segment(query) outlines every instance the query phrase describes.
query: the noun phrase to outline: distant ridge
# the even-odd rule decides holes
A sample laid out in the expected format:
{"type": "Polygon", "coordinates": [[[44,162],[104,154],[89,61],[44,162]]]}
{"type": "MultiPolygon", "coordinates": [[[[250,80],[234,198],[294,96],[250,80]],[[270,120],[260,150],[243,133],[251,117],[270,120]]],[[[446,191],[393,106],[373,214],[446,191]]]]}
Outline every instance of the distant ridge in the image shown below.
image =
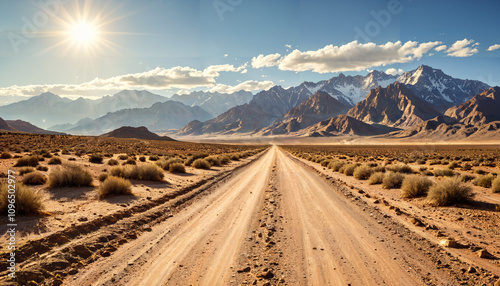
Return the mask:
{"type": "Polygon", "coordinates": [[[177,141],[167,136],[160,136],[154,133],[149,131],[146,127],[142,126],[143,127],[132,127],[126,126],[117,129],[105,134],[100,135],[100,137],[124,138],[130,138],[150,140],[174,141],[177,141]]]}

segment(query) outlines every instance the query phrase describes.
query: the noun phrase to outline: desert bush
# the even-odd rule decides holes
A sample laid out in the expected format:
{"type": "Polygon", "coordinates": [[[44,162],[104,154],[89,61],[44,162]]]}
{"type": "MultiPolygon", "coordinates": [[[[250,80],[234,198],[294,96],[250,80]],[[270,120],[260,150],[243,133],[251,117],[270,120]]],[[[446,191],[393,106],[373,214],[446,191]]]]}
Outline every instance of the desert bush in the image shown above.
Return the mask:
{"type": "Polygon", "coordinates": [[[382,184],[383,180],[385,176],[385,173],[381,172],[376,172],[372,174],[371,175],[368,181],[368,183],[369,185],[382,184]]]}
{"type": "Polygon", "coordinates": [[[342,168],[343,168],[343,173],[348,176],[353,176],[354,170],[355,170],[357,166],[358,165],[353,163],[353,164],[344,165],[342,168]]]}
{"type": "MultiPolygon", "coordinates": [[[[15,210],[16,214],[20,215],[29,214],[36,214],[43,210],[44,206],[42,196],[39,191],[35,191],[29,187],[21,183],[15,183],[15,199],[16,197],[15,210]]],[[[8,212],[9,198],[9,186],[5,183],[0,183],[0,211],[4,214],[8,212]]]]}
{"type": "Polygon", "coordinates": [[[430,187],[427,198],[432,205],[441,206],[450,205],[464,202],[468,201],[473,198],[474,195],[471,188],[461,183],[459,178],[448,178],[430,187]]]}
{"type": "Polygon", "coordinates": [[[492,182],[492,192],[495,193],[500,193],[500,177],[496,177],[492,182]]]}
{"type": "Polygon", "coordinates": [[[423,177],[419,175],[409,175],[404,178],[402,183],[401,190],[401,198],[409,198],[422,197],[427,195],[429,189],[432,185],[432,181],[427,178],[428,177],[423,177]]]}
{"type": "Polygon", "coordinates": [[[62,162],[60,158],[58,157],[54,157],[52,158],[48,161],[49,166],[50,165],[58,165],[62,164],[62,162]]]}
{"type": "Polygon", "coordinates": [[[430,162],[429,160],[429,165],[440,165],[441,163],[441,161],[439,160],[431,160],[430,162]]]}
{"type": "Polygon", "coordinates": [[[332,169],[333,171],[337,172],[343,167],[345,163],[341,161],[335,161],[331,162],[328,166],[328,168],[332,169]]]}
{"type": "Polygon", "coordinates": [[[107,164],[111,166],[115,166],[119,164],[119,162],[115,159],[109,159],[107,163],[107,164]]]}
{"type": "Polygon", "coordinates": [[[15,167],[19,167],[28,166],[35,167],[39,164],[39,160],[38,156],[34,155],[30,156],[26,156],[18,159],[16,165],[15,163],[15,167]]]}
{"type": "Polygon", "coordinates": [[[144,164],[139,166],[135,165],[128,165],[124,167],[115,167],[110,170],[110,175],[117,177],[121,177],[127,179],[143,180],[150,181],[163,181],[164,173],[163,175],[162,169],[158,166],[154,164],[144,164]]]}
{"type": "Polygon", "coordinates": [[[50,169],[46,166],[44,166],[40,165],[36,167],[36,170],[41,171],[47,171],[50,169]]]}
{"type": "Polygon", "coordinates": [[[159,160],[159,156],[155,155],[151,155],[153,156],[149,156],[149,160],[152,161],[158,161],[159,160]]]}
{"type": "Polygon", "coordinates": [[[210,163],[204,159],[196,159],[192,164],[194,168],[199,169],[210,169],[211,167],[210,163]]]}
{"type": "Polygon", "coordinates": [[[92,176],[89,171],[85,170],[81,167],[77,165],[66,165],[61,168],[52,171],[49,175],[49,187],[53,188],[62,187],[75,187],[92,186],[92,176]]]}
{"type": "Polygon", "coordinates": [[[210,156],[203,158],[212,165],[210,166],[221,166],[221,163],[218,157],[214,156],[210,156]]]}
{"type": "MultiPolygon", "coordinates": [[[[184,163],[185,166],[189,166],[194,163],[195,160],[204,158],[209,156],[209,154],[205,153],[198,153],[189,157],[184,163]]],[[[235,154],[234,156],[238,156],[238,160],[239,159],[239,155],[235,154]]]]}
{"type": "Polygon", "coordinates": [[[231,158],[230,157],[226,155],[222,155],[221,157],[220,155],[220,161],[222,165],[225,165],[230,163],[231,162],[231,158]]]}
{"type": "Polygon", "coordinates": [[[103,155],[99,154],[91,154],[89,157],[89,162],[93,163],[100,164],[103,162],[103,155]]]}
{"type": "Polygon", "coordinates": [[[176,163],[181,163],[181,160],[177,158],[170,158],[172,159],[165,160],[163,159],[156,162],[156,166],[157,165],[164,170],[168,171],[170,169],[170,165],[176,163]]]}
{"type": "Polygon", "coordinates": [[[412,168],[410,166],[406,165],[396,165],[394,166],[386,167],[387,170],[397,173],[409,174],[414,173],[412,168]]]}
{"type": "Polygon", "coordinates": [[[237,154],[233,154],[229,156],[232,161],[238,161],[240,160],[240,156],[237,154]]]}
{"type": "Polygon", "coordinates": [[[105,181],[108,177],[108,174],[106,173],[102,173],[98,176],[98,180],[101,182],[105,181]]]}
{"type": "Polygon", "coordinates": [[[35,171],[36,170],[32,167],[24,167],[20,168],[18,172],[20,176],[21,175],[22,175],[30,173],[35,171]]]}
{"type": "Polygon", "coordinates": [[[323,167],[326,167],[333,161],[329,159],[324,159],[326,160],[321,161],[320,165],[323,167]]]}
{"type": "Polygon", "coordinates": [[[466,182],[473,181],[475,178],[476,180],[476,177],[471,175],[466,174],[461,176],[461,180],[462,182],[466,182]]]}
{"type": "Polygon", "coordinates": [[[129,158],[128,155],[119,155],[118,158],[120,160],[127,160],[129,158]]]}
{"type": "Polygon", "coordinates": [[[354,178],[355,178],[359,180],[365,180],[369,179],[369,178],[373,172],[373,170],[370,166],[366,165],[362,165],[357,167],[356,167],[353,173],[354,178]]]}
{"type": "Polygon", "coordinates": [[[127,159],[123,164],[124,165],[136,165],[136,163],[135,159],[131,158],[127,159]]]}
{"type": "Polygon", "coordinates": [[[185,168],[184,164],[180,163],[171,163],[169,167],[169,172],[174,173],[185,173],[185,168]]]}
{"type": "Polygon", "coordinates": [[[390,172],[386,174],[382,182],[382,187],[386,189],[399,188],[400,188],[405,177],[406,176],[400,173],[390,172]]]}
{"type": "Polygon", "coordinates": [[[144,162],[146,161],[146,157],[142,156],[140,158],[139,156],[139,161],[144,162]]]}
{"type": "Polygon", "coordinates": [[[460,165],[455,161],[453,161],[449,163],[447,167],[448,169],[452,170],[458,167],[460,165]]]}
{"type": "Polygon", "coordinates": [[[416,160],[416,164],[422,165],[426,164],[426,159],[423,159],[421,158],[416,160]]]}
{"type": "Polygon", "coordinates": [[[22,182],[26,185],[41,185],[45,184],[47,180],[46,176],[39,172],[31,172],[33,173],[29,173],[24,176],[22,182]]]}
{"type": "Polygon", "coordinates": [[[2,152],[0,155],[0,159],[11,159],[12,157],[12,155],[10,153],[6,152],[2,152]]]}
{"type": "Polygon", "coordinates": [[[477,169],[476,171],[475,169],[475,173],[480,174],[478,175],[482,175],[486,174],[486,171],[485,171],[481,169],[477,169]]]}
{"type": "Polygon", "coordinates": [[[103,198],[112,195],[130,195],[132,194],[131,187],[132,186],[129,180],[123,178],[111,176],[109,176],[100,184],[98,192],[99,192],[99,198],[103,198]]]}
{"type": "Polygon", "coordinates": [[[451,177],[455,175],[455,172],[453,170],[447,169],[437,169],[433,171],[435,177],[445,176],[447,177],[451,177]]]}
{"type": "Polygon", "coordinates": [[[487,175],[482,175],[475,179],[473,182],[474,185],[486,188],[490,188],[492,186],[492,182],[494,178],[493,176],[487,175]]]}

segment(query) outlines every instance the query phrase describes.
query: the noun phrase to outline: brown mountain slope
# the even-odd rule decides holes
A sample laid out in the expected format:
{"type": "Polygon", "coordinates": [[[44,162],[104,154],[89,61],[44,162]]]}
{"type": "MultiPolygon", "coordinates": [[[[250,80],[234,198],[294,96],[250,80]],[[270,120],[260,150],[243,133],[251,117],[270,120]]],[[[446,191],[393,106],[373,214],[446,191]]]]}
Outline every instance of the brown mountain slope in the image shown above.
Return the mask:
{"type": "Polygon", "coordinates": [[[456,119],[466,125],[471,125],[482,124],[494,121],[500,121],[500,87],[496,86],[488,89],[477,95],[468,101],[461,104],[461,105],[449,108],[446,112],[445,115],[456,119]]]}
{"type": "Polygon", "coordinates": [[[101,135],[101,137],[125,138],[132,138],[150,140],[157,140],[172,141],[176,141],[170,137],[164,136],[160,136],[154,133],[149,131],[146,127],[131,127],[125,126],[127,127],[122,127],[105,134],[101,135]]]}
{"type": "Polygon", "coordinates": [[[355,135],[366,136],[377,135],[385,133],[384,131],[378,128],[360,121],[356,119],[346,115],[339,115],[318,123],[306,129],[304,129],[302,133],[309,136],[324,136],[347,135],[355,135]]]}
{"type": "Polygon", "coordinates": [[[14,132],[19,131],[17,130],[8,124],[6,121],[1,118],[0,119],[0,131],[12,131],[14,132]]]}
{"type": "Polygon", "coordinates": [[[52,131],[45,130],[34,125],[28,122],[21,120],[8,120],[7,123],[14,128],[19,131],[29,133],[39,134],[58,135],[65,135],[65,133],[63,133],[52,131]]]}
{"type": "Polygon", "coordinates": [[[328,118],[342,114],[348,111],[349,108],[325,92],[321,91],[317,91],[315,94],[303,102],[298,106],[292,109],[283,116],[279,118],[270,126],[264,129],[262,133],[265,135],[284,134],[297,131],[303,129],[328,118]]]}
{"type": "Polygon", "coordinates": [[[346,114],[350,116],[366,123],[374,123],[392,127],[407,128],[418,124],[424,121],[440,115],[431,105],[416,96],[401,83],[396,82],[384,88],[380,87],[372,90],[364,100],[359,103],[346,114]]]}

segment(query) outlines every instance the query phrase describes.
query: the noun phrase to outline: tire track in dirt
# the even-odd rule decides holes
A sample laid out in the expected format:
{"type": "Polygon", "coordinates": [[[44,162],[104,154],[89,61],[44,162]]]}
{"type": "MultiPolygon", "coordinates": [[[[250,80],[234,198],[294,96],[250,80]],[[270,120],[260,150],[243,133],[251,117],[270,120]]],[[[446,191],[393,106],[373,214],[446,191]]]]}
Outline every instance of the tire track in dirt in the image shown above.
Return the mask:
{"type": "Polygon", "coordinates": [[[112,257],[94,265],[83,274],[78,276],[71,283],[75,285],[190,285],[227,285],[231,278],[231,273],[250,224],[255,218],[261,202],[275,156],[275,152],[268,152],[247,167],[242,169],[198,201],[193,203],[187,208],[180,210],[176,215],[165,222],[153,228],[151,232],[141,236],[138,240],[131,244],[117,250],[112,257]]]}
{"type": "MultiPolygon", "coordinates": [[[[283,250],[289,265],[296,265],[290,272],[301,274],[295,285],[425,285],[429,283],[420,278],[420,271],[428,271],[432,269],[432,263],[425,269],[419,269],[423,264],[411,261],[426,259],[415,252],[405,248],[405,244],[397,237],[393,237],[380,221],[373,220],[368,213],[361,210],[333,190],[332,186],[316,174],[280,151],[278,151],[278,182],[279,190],[283,192],[283,210],[286,221],[285,235],[293,239],[288,242],[291,246],[300,247],[300,253],[289,251],[294,247],[288,247],[283,250]],[[296,266],[301,264],[304,273],[296,273],[301,270],[296,266]]],[[[438,271],[434,271],[439,284],[453,285],[457,283],[452,280],[448,281],[447,277],[438,271]]]]}

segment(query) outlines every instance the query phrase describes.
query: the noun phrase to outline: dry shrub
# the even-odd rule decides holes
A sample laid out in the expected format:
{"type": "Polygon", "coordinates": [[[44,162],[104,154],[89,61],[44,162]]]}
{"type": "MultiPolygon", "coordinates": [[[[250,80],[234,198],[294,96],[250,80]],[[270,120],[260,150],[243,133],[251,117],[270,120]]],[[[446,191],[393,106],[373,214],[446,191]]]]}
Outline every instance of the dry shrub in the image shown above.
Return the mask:
{"type": "Polygon", "coordinates": [[[180,163],[172,163],[174,164],[170,164],[169,168],[169,172],[174,173],[186,173],[184,164],[180,163]]]}
{"type": "Polygon", "coordinates": [[[435,177],[446,176],[446,177],[450,177],[454,176],[455,172],[453,170],[449,169],[437,169],[433,171],[435,177]]]}
{"type": "Polygon", "coordinates": [[[496,177],[492,182],[492,192],[495,193],[500,193],[500,177],[496,177]]]}
{"type": "MultiPolygon", "coordinates": [[[[21,183],[16,183],[15,188],[15,211],[17,215],[32,214],[37,214],[44,209],[44,206],[41,193],[39,191],[35,191],[21,183]]],[[[0,183],[0,211],[4,214],[8,212],[9,200],[9,186],[5,183],[0,183]]]]}
{"type": "Polygon", "coordinates": [[[207,169],[207,170],[211,168],[211,166],[209,162],[204,159],[196,159],[192,164],[194,168],[199,169],[207,169]]]}
{"type": "Polygon", "coordinates": [[[22,175],[34,172],[36,170],[32,167],[23,167],[21,168],[20,168],[18,172],[20,176],[21,175],[22,175]]]}
{"type": "Polygon", "coordinates": [[[376,172],[372,174],[369,179],[368,182],[369,185],[382,184],[383,180],[385,176],[385,173],[381,172],[376,172]]]}
{"type": "Polygon", "coordinates": [[[210,163],[211,166],[221,166],[221,164],[220,159],[216,156],[209,156],[205,158],[206,161],[210,163]]]}
{"type": "Polygon", "coordinates": [[[237,154],[232,154],[231,156],[230,154],[230,159],[233,161],[238,161],[240,160],[240,156],[237,154]]]}
{"type": "Polygon", "coordinates": [[[26,156],[18,159],[17,164],[16,162],[15,167],[21,167],[26,166],[35,167],[38,165],[39,161],[39,160],[38,156],[34,155],[32,156],[26,156]]]}
{"type": "Polygon", "coordinates": [[[157,165],[164,170],[168,171],[170,169],[170,165],[176,163],[181,163],[181,160],[177,158],[172,158],[167,160],[163,159],[161,160],[156,162],[156,166],[157,165]]]}
{"type": "Polygon", "coordinates": [[[220,161],[222,165],[225,165],[230,163],[231,162],[231,158],[229,156],[225,155],[221,156],[220,157],[220,161]]]}
{"type": "Polygon", "coordinates": [[[473,182],[474,185],[486,188],[490,188],[492,186],[492,182],[494,178],[493,176],[489,175],[482,175],[475,179],[473,182]]]}
{"type": "Polygon", "coordinates": [[[159,160],[159,156],[155,155],[151,155],[153,156],[149,156],[149,160],[152,161],[158,161],[159,160]]]}
{"type": "Polygon", "coordinates": [[[390,172],[386,174],[382,182],[382,187],[386,189],[399,188],[400,188],[405,177],[406,176],[400,173],[390,172]]]}
{"type": "Polygon", "coordinates": [[[36,167],[36,170],[40,171],[44,171],[45,172],[49,170],[49,168],[45,166],[40,165],[36,167]]]}
{"type": "Polygon", "coordinates": [[[119,164],[119,162],[115,159],[109,159],[107,163],[107,164],[111,166],[115,166],[119,164]]]}
{"type": "Polygon", "coordinates": [[[423,177],[419,175],[409,175],[404,178],[401,189],[401,198],[409,198],[422,197],[427,195],[429,189],[432,185],[432,181],[427,178],[428,177],[423,177]]]}
{"type": "Polygon", "coordinates": [[[335,161],[331,162],[328,166],[328,168],[329,168],[336,172],[340,172],[339,171],[345,164],[344,162],[340,161],[335,161]]]}
{"type": "Polygon", "coordinates": [[[131,158],[127,159],[123,164],[124,165],[136,165],[136,163],[135,159],[131,158]]]}
{"type": "Polygon", "coordinates": [[[474,195],[472,191],[471,187],[465,185],[461,183],[459,178],[448,178],[432,186],[429,190],[427,198],[432,205],[441,206],[450,205],[469,201],[474,195]]]}
{"type": "Polygon", "coordinates": [[[121,177],[127,179],[141,180],[150,181],[163,181],[164,173],[163,175],[162,169],[158,166],[154,164],[144,164],[139,166],[135,165],[128,165],[124,167],[115,167],[110,170],[110,175],[117,177],[121,177]]]}
{"type": "Polygon", "coordinates": [[[39,172],[31,172],[33,173],[26,174],[23,178],[22,182],[26,185],[42,185],[46,183],[47,179],[45,175],[39,172]]]}
{"type": "Polygon", "coordinates": [[[401,165],[398,165],[386,167],[387,170],[397,173],[409,174],[414,173],[413,169],[409,166],[408,165],[404,165],[400,164],[401,165]]]}
{"type": "Polygon", "coordinates": [[[209,156],[209,154],[205,153],[197,153],[199,154],[195,154],[189,157],[184,163],[185,166],[189,166],[194,163],[197,159],[201,159],[209,156]]]}
{"type": "Polygon", "coordinates": [[[99,194],[99,198],[103,198],[112,195],[130,195],[132,194],[131,187],[132,186],[129,180],[122,178],[113,176],[109,176],[100,184],[98,192],[99,194]]]}
{"type": "Polygon", "coordinates": [[[342,170],[344,174],[348,176],[352,176],[357,166],[357,164],[346,164],[348,165],[344,165],[341,169],[341,172],[342,170]]]}
{"type": "Polygon", "coordinates": [[[103,160],[103,155],[99,154],[91,154],[89,157],[89,162],[98,164],[102,164],[103,160]]]}
{"type": "Polygon", "coordinates": [[[92,186],[92,176],[89,171],[85,170],[81,167],[77,165],[66,165],[61,168],[52,171],[49,175],[49,187],[53,188],[62,187],[77,187],[92,186]]]}
{"type": "Polygon", "coordinates": [[[373,173],[373,169],[370,167],[366,165],[362,165],[355,168],[353,175],[356,179],[361,180],[365,180],[369,179],[372,173],[373,173]]]}
{"type": "Polygon", "coordinates": [[[55,157],[51,158],[48,162],[49,165],[61,165],[62,163],[61,159],[58,157],[55,157]]]}
{"type": "Polygon", "coordinates": [[[11,159],[12,157],[12,155],[10,153],[6,152],[2,152],[0,155],[0,159],[11,159]]]}
{"type": "Polygon", "coordinates": [[[101,182],[105,181],[108,177],[108,174],[106,173],[102,173],[98,176],[98,180],[101,182]]]}

